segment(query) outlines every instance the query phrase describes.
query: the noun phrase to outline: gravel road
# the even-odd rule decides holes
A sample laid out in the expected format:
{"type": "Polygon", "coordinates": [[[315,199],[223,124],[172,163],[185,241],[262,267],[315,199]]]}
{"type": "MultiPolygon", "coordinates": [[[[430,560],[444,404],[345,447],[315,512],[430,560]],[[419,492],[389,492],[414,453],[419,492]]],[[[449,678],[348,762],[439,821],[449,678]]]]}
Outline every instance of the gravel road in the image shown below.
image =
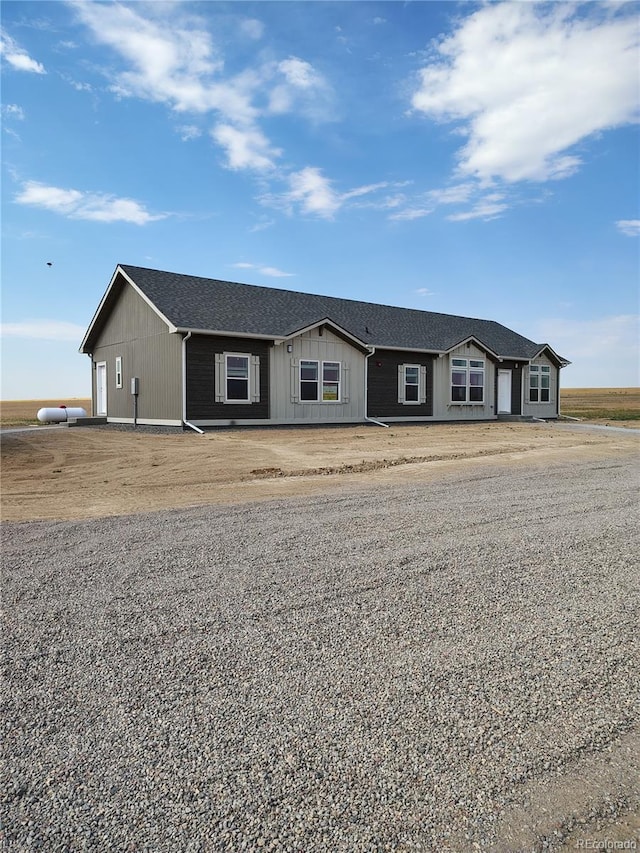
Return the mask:
{"type": "Polygon", "coordinates": [[[554,850],[584,820],[585,831],[638,804],[638,552],[638,469],[616,460],[495,470],[470,466],[432,483],[257,504],[202,508],[78,522],[6,524],[3,543],[4,661],[6,670],[2,717],[4,747],[3,848],[12,851],[155,851],[395,851],[554,850]]]}

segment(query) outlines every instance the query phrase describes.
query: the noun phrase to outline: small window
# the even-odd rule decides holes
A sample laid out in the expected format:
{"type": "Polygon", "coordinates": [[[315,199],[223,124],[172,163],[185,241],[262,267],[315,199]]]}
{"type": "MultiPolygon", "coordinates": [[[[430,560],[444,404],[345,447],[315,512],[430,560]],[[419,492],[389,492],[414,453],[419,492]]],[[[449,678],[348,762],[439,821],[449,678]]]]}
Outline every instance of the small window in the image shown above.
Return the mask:
{"type": "Polygon", "coordinates": [[[117,356],[115,360],[115,387],[119,389],[123,387],[122,356],[117,356]]]}
{"type": "Polygon", "coordinates": [[[474,404],[484,404],[485,361],[481,359],[451,358],[451,402],[455,404],[467,403],[474,404]]]}
{"type": "Polygon", "coordinates": [[[550,378],[551,370],[549,366],[539,365],[530,365],[529,370],[529,402],[538,403],[546,403],[550,402],[550,378]]]}
{"type": "Polygon", "coordinates": [[[404,365],[404,403],[420,403],[420,365],[404,365]]]}
{"type": "Polygon", "coordinates": [[[339,362],[323,362],[323,377],[322,402],[340,402],[340,374],[341,366],[339,362]]]}
{"type": "Polygon", "coordinates": [[[250,402],[249,389],[249,355],[242,355],[229,354],[225,356],[225,366],[226,402],[250,402]]]}
{"type": "Polygon", "coordinates": [[[318,384],[319,364],[317,361],[301,360],[300,365],[300,400],[309,402],[318,400],[318,384]]]}

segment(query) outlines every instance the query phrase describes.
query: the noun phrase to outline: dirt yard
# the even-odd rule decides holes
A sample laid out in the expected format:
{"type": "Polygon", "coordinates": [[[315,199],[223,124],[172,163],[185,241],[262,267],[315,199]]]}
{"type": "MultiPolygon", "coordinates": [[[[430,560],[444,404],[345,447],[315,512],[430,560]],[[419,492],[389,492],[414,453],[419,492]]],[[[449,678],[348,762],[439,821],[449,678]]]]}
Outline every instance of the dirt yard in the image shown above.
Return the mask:
{"type": "Polygon", "coordinates": [[[486,467],[517,465],[548,466],[560,461],[620,457],[635,465],[638,461],[640,430],[590,431],[564,424],[487,423],[481,424],[378,427],[363,426],[323,429],[262,429],[197,433],[157,434],[103,427],[56,427],[2,433],[2,519],[7,522],[46,519],[70,520],[207,504],[227,504],[381,485],[433,480],[445,472],[455,470],[471,461],[486,467]]]}

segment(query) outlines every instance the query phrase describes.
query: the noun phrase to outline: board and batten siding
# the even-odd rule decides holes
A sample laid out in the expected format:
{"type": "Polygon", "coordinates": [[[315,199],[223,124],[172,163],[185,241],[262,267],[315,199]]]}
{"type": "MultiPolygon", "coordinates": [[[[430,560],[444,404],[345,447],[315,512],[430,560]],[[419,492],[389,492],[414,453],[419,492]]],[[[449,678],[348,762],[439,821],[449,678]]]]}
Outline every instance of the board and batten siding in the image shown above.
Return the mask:
{"type": "Polygon", "coordinates": [[[532,360],[531,364],[539,366],[546,366],[550,367],[549,375],[550,377],[550,399],[548,403],[542,403],[530,402],[530,384],[529,380],[530,372],[530,368],[528,364],[523,371],[523,401],[522,414],[525,416],[530,416],[543,419],[558,417],[558,396],[559,370],[555,365],[548,357],[541,355],[532,360]]]}
{"type": "MultiPolygon", "coordinates": [[[[288,352],[286,343],[275,345],[271,353],[271,423],[294,424],[351,423],[363,421],[365,416],[365,354],[337,335],[326,326],[321,329],[317,328],[303,333],[288,342],[293,352],[288,352]],[[312,360],[320,362],[320,371],[322,361],[340,362],[341,366],[340,402],[304,402],[300,400],[299,381],[299,366],[301,360],[312,360]]],[[[322,382],[320,374],[319,380],[321,388],[322,382]]]]}
{"type": "Polygon", "coordinates": [[[269,341],[241,338],[200,335],[193,335],[186,343],[187,420],[199,426],[215,425],[248,420],[265,420],[269,418],[270,407],[269,394],[269,366],[271,345],[269,341]],[[224,365],[220,359],[226,352],[251,356],[250,363],[256,364],[255,371],[258,375],[257,383],[251,377],[252,403],[224,403],[220,398],[224,398],[224,365]],[[217,371],[216,364],[222,365],[217,371]]]}
{"type": "Polygon", "coordinates": [[[125,284],[96,340],[92,355],[92,394],[94,409],[96,404],[96,364],[106,361],[107,401],[107,416],[110,421],[133,421],[133,397],[131,393],[131,379],[136,376],[139,380],[138,408],[137,415],[139,423],[164,423],[178,425],[182,424],[182,374],[181,335],[169,331],[165,323],[129,284],[125,284]],[[119,356],[122,360],[122,388],[116,388],[116,360],[119,356]]]}
{"type": "Polygon", "coordinates": [[[431,418],[433,414],[433,356],[417,353],[389,350],[378,350],[368,359],[368,416],[379,419],[418,419],[431,418]],[[413,365],[421,367],[420,390],[420,401],[416,403],[405,403],[401,401],[402,391],[399,387],[402,381],[401,374],[403,365],[413,365]]]}
{"type": "Polygon", "coordinates": [[[434,420],[449,421],[476,420],[496,419],[495,406],[496,370],[495,365],[483,350],[472,342],[458,347],[447,354],[434,359],[434,368],[433,385],[434,389],[433,412],[434,420]],[[485,373],[484,382],[484,399],[482,404],[461,403],[453,403],[451,399],[451,362],[452,358],[459,358],[483,360],[485,373]]]}

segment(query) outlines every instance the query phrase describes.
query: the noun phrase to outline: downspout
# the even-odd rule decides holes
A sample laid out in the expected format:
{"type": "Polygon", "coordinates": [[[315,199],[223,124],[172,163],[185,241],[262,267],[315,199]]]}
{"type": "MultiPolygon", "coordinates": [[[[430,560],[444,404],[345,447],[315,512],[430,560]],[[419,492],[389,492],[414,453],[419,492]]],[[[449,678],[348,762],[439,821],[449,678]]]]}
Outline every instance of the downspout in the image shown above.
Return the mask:
{"type": "Polygon", "coordinates": [[[186,343],[193,333],[190,331],[183,337],[182,344],[182,377],[183,415],[182,419],[184,424],[198,433],[204,436],[204,431],[187,420],[187,398],[186,375],[186,343]]]}
{"type": "Polygon", "coordinates": [[[367,412],[368,410],[368,360],[375,352],[375,347],[370,347],[370,352],[365,357],[364,384],[364,396],[365,416],[365,420],[385,428],[389,428],[389,425],[382,422],[374,418],[368,416],[367,412]]]}

